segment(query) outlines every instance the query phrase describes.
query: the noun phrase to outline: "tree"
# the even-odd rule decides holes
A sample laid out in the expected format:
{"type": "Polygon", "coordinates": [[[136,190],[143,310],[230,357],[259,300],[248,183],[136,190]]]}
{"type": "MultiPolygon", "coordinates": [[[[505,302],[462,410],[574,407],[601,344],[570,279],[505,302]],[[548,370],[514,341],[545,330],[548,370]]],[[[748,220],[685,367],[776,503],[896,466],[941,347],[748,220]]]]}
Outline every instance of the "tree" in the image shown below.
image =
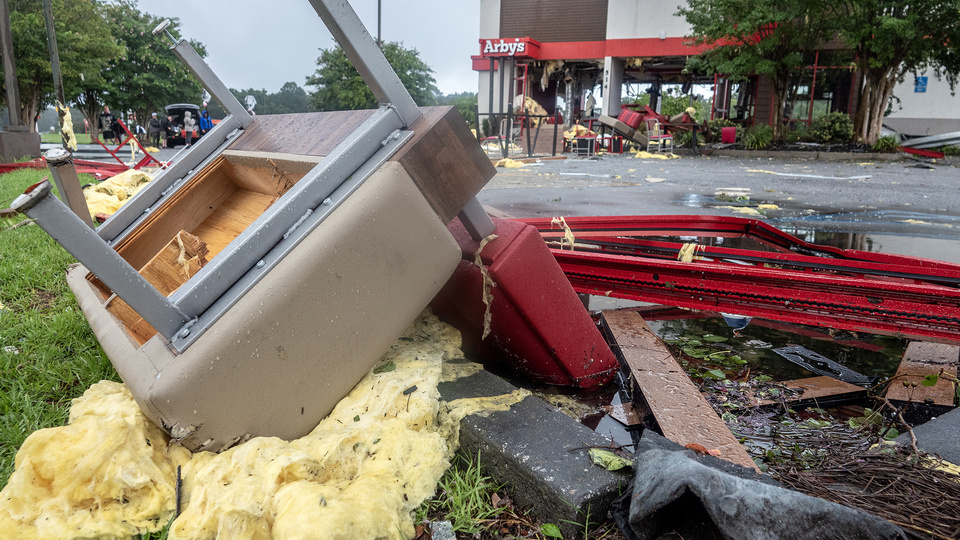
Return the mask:
{"type": "MultiPolygon", "coordinates": [[[[790,76],[794,70],[803,66],[804,58],[827,42],[835,33],[832,3],[821,0],[689,0],[687,6],[678,11],[691,26],[691,37],[694,45],[710,47],[698,56],[691,59],[688,68],[694,71],[723,74],[733,79],[743,80],[752,75],[766,75],[771,79],[773,87],[773,106],[778,115],[782,115],[789,90],[790,76]]],[[[782,140],[784,132],[784,122],[776,121],[773,126],[774,140],[782,140]]]]}
{"type": "MultiPolygon", "coordinates": [[[[372,93],[355,68],[347,58],[341,47],[338,45],[331,49],[322,49],[321,54],[317,61],[318,70],[306,80],[306,85],[316,87],[310,98],[314,107],[320,111],[366,109],[376,108],[378,104],[372,93]]],[[[436,104],[438,92],[432,69],[420,59],[416,49],[406,49],[398,42],[381,43],[381,49],[389,63],[397,73],[401,81],[418,105],[422,106],[436,104]]]]}
{"type": "MultiPolygon", "coordinates": [[[[53,0],[52,4],[65,97],[69,103],[83,92],[90,77],[90,83],[95,85],[102,67],[123,53],[123,46],[115,41],[103,12],[104,6],[95,0],[53,0]]],[[[33,121],[41,110],[54,101],[53,79],[41,1],[36,0],[9,0],[18,82],[21,112],[31,131],[35,127],[33,121]]],[[[5,84],[0,93],[6,103],[5,84]]]]}
{"type": "Polygon", "coordinates": [[[439,98],[437,104],[440,105],[451,105],[455,106],[460,114],[469,126],[473,126],[476,124],[475,107],[477,106],[478,96],[476,92],[462,92],[460,93],[444,95],[439,98]]]}
{"type": "MultiPolygon", "coordinates": [[[[152,35],[152,30],[164,19],[159,17],[138,11],[134,0],[119,0],[105,7],[105,12],[116,40],[124,47],[125,53],[100,68],[104,81],[83,94],[82,103],[83,112],[93,124],[102,103],[109,105],[118,115],[130,111],[135,113],[141,123],[145,123],[152,111],[164,115],[164,105],[175,103],[199,103],[202,89],[200,83],[180,60],[169,50],[170,44],[166,37],[152,35]]],[[[174,17],[168,29],[174,36],[179,34],[180,22],[174,17]]],[[[201,43],[191,40],[191,44],[203,58],[207,52],[201,43]]]]}
{"type": "Polygon", "coordinates": [[[879,138],[884,114],[896,84],[909,73],[917,73],[931,67],[937,76],[945,77],[953,90],[960,72],[960,0],[917,0],[906,2],[899,0],[848,0],[842,3],[843,17],[839,17],[840,35],[855,52],[857,66],[864,78],[857,113],[854,119],[855,138],[871,145],[879,138]]]}

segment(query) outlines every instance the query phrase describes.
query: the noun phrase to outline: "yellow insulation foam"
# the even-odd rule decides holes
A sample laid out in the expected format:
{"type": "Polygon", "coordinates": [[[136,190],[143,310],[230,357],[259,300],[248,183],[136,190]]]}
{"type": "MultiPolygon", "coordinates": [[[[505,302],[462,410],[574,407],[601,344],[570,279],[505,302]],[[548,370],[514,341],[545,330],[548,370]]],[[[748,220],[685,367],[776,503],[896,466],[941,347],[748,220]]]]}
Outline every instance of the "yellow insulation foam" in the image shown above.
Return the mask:
{"type": "Polygon", "coordinates": [[[248,539],[406,539],[414,536],[413,511],[433,493],[456,447],[460,421],[465,415],[507,409],[530,394],[522,390],[506,396],[442,403],[439,398],[437,383],[480,370],[477,364],[443,362],[462,359],[459,333],[426,311],[376,364],[393,370],[373,368],[309,435],[291,442],[262,436],[219,454],[204,452],[191,455],[145,419],[122,384],[99,382],[73,403],[70,425],[38,431],[30,436],[17,454],[15,471],[0,496],[0,538],[72,539],[99,537],[128,537],[139,532],[159,530],[168,523],[175,509],[176,466],[182,464],[183,510],[169,530],[169,539],[243,538],[248,539]]]}
{"type": "Polygon", "coordinates": [[[0,495],[0,538],[20,539],[33,538],[39,539],[125,537],[162,528],[174,514],[176,466],[188,462],[191,453],[179,446],[168,446],[166,435],[143,416],[129,392],[119,383],[103,381],[94,385],[73,402],[68,426],[39,430],[28,437],[16,455],[14,472],[0,495]]]}
{"type": "Polygon", "coordinates": [[[152,180],[151,176],[145,172],[139,170],[129,169],[98,184],[83,190],[91,216],[95,217],[97,213],[111,214],[117,211],[127,200],[138,192],[144,186],[152,180]]]}

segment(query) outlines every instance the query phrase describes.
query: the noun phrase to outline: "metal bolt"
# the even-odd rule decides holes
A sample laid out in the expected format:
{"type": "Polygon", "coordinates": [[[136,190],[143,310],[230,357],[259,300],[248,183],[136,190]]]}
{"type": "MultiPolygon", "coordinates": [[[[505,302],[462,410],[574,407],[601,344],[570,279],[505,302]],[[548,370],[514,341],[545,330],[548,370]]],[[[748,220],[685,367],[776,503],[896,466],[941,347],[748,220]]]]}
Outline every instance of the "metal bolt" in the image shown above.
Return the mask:
{"type": "Polygon", "coordinates": [[[265,266],[265,262],[264,260],[260,260],[256,263],[255,267],[259,269],[264,267],[265,266]]]}
{"type": "Polygon", "coordinates": [[[325,198],[322,202],[323,205],[328,206],[332,205],[333,202],[331,198],[327,197],[329,198],[325,198]]]}
{"type": "Polygon", "coordinates": [[[189,336],[190,334],[190,330],[188,329],[184,329],[180,331],[179,335],[181,338],[185,338],[189,336]]]}

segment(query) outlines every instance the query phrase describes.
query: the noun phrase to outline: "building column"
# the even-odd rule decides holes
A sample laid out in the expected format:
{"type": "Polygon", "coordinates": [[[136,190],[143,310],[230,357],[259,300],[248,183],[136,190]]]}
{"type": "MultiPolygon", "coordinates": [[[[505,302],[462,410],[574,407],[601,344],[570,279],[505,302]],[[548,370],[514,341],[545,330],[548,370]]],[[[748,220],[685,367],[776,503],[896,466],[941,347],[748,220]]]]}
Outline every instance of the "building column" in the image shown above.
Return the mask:
{"type": "Polygon", "coordinates": [[[623,78],[623,64],[620,58],[605,57],[604,62],[604,68],[602,88],[602,98],[601,102],[602,114],[616,118],[620,116],[623,78]]]}

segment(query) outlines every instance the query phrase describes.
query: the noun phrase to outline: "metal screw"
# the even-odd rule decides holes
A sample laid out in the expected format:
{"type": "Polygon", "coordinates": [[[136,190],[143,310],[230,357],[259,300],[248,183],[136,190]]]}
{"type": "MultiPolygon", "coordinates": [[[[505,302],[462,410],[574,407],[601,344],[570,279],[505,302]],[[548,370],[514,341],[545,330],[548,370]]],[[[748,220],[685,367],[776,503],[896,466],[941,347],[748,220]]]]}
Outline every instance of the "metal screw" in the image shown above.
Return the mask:
{"type": "Polygon", "coordinates": [[[185,338],[189,336],[190,334],[190,330],[188,329],[183,329],[179,334],[179,335],[181,338],[185,338]]]}
{"type": "Polygon", "coordinates": [[[265,265],[265,261],[263,260],[261,260],[257,262],[255,266],[259,269],[264,267],[265,265]]]}
{"type": "Polygon", "coordinates": [[[328,206],[332,205],[333,202],[331,198],[327,197],[329,198],[325,198],[322,202],[323,205],[328,206]]]}

